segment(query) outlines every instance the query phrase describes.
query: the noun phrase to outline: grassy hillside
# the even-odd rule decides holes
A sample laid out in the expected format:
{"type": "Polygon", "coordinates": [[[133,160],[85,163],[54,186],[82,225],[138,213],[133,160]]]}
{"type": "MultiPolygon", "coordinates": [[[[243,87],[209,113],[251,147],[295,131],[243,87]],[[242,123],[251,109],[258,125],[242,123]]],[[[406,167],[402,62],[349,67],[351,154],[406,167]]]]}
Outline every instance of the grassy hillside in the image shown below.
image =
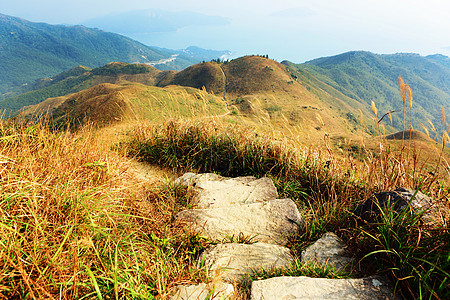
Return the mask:
{"type": "MultiPolygon", "coordinates": [[[[318,59],[296,66],[297,69],[309,72],[320,80],[326,83],[347,96],[357,100],[369,107],[373,100],[381,114],[394,110],[398,112],[393,115],[393,126],[398,130],[402,130],[403,116],[403,103],[398,91],[398,77],[400,76],[407,82],[414,92],[413,97],[413,105],[412,116],[414,128],[420,128],[420,124],[428,125],[427,119],[431,120],[436,126],[441,123],[441,107],[450,107],[450,95],[449,91],[450,81],[450,70],[443,57],[424,57],[414,54],[379,55],[368,52],[349,52],[340,55],[318,59]]],[[[441,135],[443,128],[437,128],[441,135]]],[[[408,110],[407,114],[410,115],[408,104],[408,110]]]]}
{"type": "MultiPolygon", "coordinates": [[[[162,87],[175,86],[191,87],[199,90],[204,88],[210,94],[225,98],[230,115],[225,118],[231,122],[246,123],[266,129],[271,128],[294,135],[301,135],[303,140],[315,143],[328,136],[336,140],[345,139],[358,141],[366,134],[376,135],[395,132],[402,129],[402,102],[397,86],[391,86],[390,82],[380,80],[388,75],[382,73],[389,65],[374,54],[367,53],[359,54],[350,53],[337,58],[321,59],[315,63],[326,69],[336,65],[336,61],[355,60],[354,65],[342,67],[343,70],[352,70],[363,79],[360,83],[342,70],[329,72],[340,72],[342,78],[347,78],[347,86],[344,82],[339,85],[328,77],[315,71],[319,66],[300,66],[287,62],[281,64],[261,56],[247,56],[223,63],[211,62],[197,64],[178,72],[174,71],[160,71],[147,65],[112,63],[92,70],[77,68],[37,84],[38,89],[0,102],[4,108],[15,108],[40,102],[50,97],[63,97],[48,102],[60,103],[68,99],[68,94],[91,88],[98,84],[107,83],[130,87],[131,83],[162,87]],[[379,129],[367,101],[362,99],[372,99],[378,108],[378,118],[393,105],[400,106],[399,111],[392,114],[393,120],[391,125],[389,116],[385,117],[379,129]],[[386,88],[385,92],[397,101],[391,103],[382,96],[371,98],[365,97],[380,88],[386,88]],[[364,81],[369,79],[382,85],[369,85],[364,81]],[[349,83],[353,87],[358,87],[357,91],[350,90],[349,83]],[[358,65],[366,66],[359,69],[358,65]]],[[[431,113],[423,114],[419,113],[425,109],[419,105],[414,90],[413,111],[414,128],[418,128],[416,117],[420,115],[422,119],[427,117],[437,125],[440,121],[431,118],[431,113]]],[[[441,138],[441,133],[438,128],[436,134],[430,129],[432,139],[441,138]]],[[[411,116],[407,110],[406,126],[409,128],[408,120],[411,116]]],[[[50,106],[44,103],[39,109],[50,106]]],[[[432,75],[426,79],[432,83],[432,75]]],[[[144,95],[142,99],[148,99],[149,95],[144,95]]],[[[66,113],[72,110],[61,110],[66,113]]]]}
{"type": "Polygon", "coordinates": [[[225,105],[221,98],[211,95],[203,91],[191,88],[172,86],[164,88],[148,86],[140,84],[117,84],[103,83],[82,91],[62,97],[50,98],[37,105],[26,108],[22,114],[24,116],[31,116],[51,114],[53,123],[60,124],[70,123],[74,128],[87,123],[94,123],[98,126],[103,126],[119,122],[128,122],[134,120],[140,120],[155,121],[172,117],[212,116],[227,113],[225,105]]]}
{"type": "Polygon", "coordinates": [[[144,64],[132,64],[120,63],[114,62],[98,68],[92,69],[80,66],[57,75],[51,78],[41,80],[31,87],[29,91],[15,96],[0,100],[0,108],[12,113],[19,111],[22,107],[37,104],[48,98],[63,96],[89,88],[102,83],[138,82],[148,85],[157,85],[161,79],[166,73],[144,64]]]}
{"type": "MultiPolygon", "coordinates": [[[[5,109],[16,110],[25,105],[29,106],[40,102],[48,98],[53,98],[38,106],[40,111],[45,107],[53,107],[49,103],[61,103],[67,100],[69,94],[76,93],[103,83],[108,83],[124,86],[129,90],[132,83],[139,83],[136,87],[142,88],[141,85],[162,87],[177,86],[191,87],[200,90],[204,88],[210,94],[221,98],[225,97],[230,115],[226,117],[231,122],[241,122],[266,127],[286,127],[281,131],[292,131],[303,135],[305,140],[312,142],[322,139],[324,135],[353,136],[360,128],[356,119],[360,109],[366,117],[364,123],[369,120],[367,110],[361,104],[323,83],[311,84],[320,81],[311,77],[301,75],[298,71],[269,59],[257,56],[247,56],[225,63],[208,62],[194,65],[182,71],[160,71],[150,66],[133,64],[113,63],[95,69],[77,68],[50,79],[38,83],[35,90],[1,101],[0,106],[5,109]]],[[[148,98],[154,96],[143,94],[142,102],[154,100],[148,98]]],[[[63,110],[68,113],[72,110],[63,110]]]]}
{"type": "Polygon", "coordinates": [[[179,84],[198,88],[204,86],[206,90],[217,95],[224,95],[229,107],[233,114],[230,121],[239,122],[249,122],[256,126],[270,127],[277,128],[282,131],[291,131],[303,135],[303,139],[312,142],[322,139],[325,134],[347,136],[357,131],[358,127],[355,117],[351,117],[352,123],[348,122],[349,115],[358,117],[360,108],[367,117],[369,114],[363,105],[332,88],[324,89],[327,84],[321,83],[322,87],[308,83],[312,79],[299,75],[295,68],[289,68],[275,61],[259,56],[245,56],[228,62],[220,63],[206,63],[195,65],[178,73],[167,76],[160,84],[179,84]]]}

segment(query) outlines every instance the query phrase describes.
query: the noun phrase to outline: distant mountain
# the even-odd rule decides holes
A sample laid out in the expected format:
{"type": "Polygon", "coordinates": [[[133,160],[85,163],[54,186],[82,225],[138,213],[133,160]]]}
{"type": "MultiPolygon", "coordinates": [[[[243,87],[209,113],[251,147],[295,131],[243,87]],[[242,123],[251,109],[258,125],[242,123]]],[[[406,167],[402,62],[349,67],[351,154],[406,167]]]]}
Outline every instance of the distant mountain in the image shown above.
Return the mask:
{"type": "MultiPolygon", "coordinates": [[[[441,105],[449,112],[450,106],[450,61],[448,57],[441,55],[435,55],[424,57],[417,54],[405,54],[379,55],[368,52],[354,51],[335,56],[316,59],[305,63],[294,65],[299,70],[309,72],[318,79],[349,97],[357,100],[369,108],[372,100],[376,105],[379,112],[379,117],[386,112],[393,110],[399,111],[393,115],[393,126],[398,129],[402,129],[402,116],[403,104],[398,90],[398,78],[400,75],[411,88],[413,93],[413,124],[416,129],[420,129],[420,124],[427,125],[427,119],[431,120],[439,131],[442,123],[441,116],[441,105]]],[[[409,125],[409,104],[407,103],[407,113],[409,125]]]]}
{"type": "MultiPolygon", "coordinates": [[[[54,76],[59,73],[77,66],[82,65],[92,68],[98,67],[114,61],[118,61],[130,63],[149,63],[158,68],[179,70],[202,60],[198,56],[203,57],[207,50],[192,48],[185,53],[181,49],[180,51],[149,47],[124,36],[82,26],[73,26],[53,25],[31,22],[18,18],[0,14],[0,99],[31,90],[26,86],[34,83],[37,79],[54,76]],[[14,94],[6,94],[16,88],[20,88],[14,94]]],[[[216,58],[221,52],[210,51],[210,57],[216,58]]]]}

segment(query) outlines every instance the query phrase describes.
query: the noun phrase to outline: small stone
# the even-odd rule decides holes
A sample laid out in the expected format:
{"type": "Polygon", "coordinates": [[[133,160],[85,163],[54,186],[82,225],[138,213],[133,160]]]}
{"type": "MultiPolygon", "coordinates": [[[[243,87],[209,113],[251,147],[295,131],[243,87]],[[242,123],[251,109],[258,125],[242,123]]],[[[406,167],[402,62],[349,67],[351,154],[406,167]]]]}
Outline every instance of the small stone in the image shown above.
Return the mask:
{"type": "Polygon", "coordinates": [[[384,279],[377,277],[370,277],[359,279],[332,279],[301,277],[277,277],[253,282],[251,288],[251,300],[276,299],[286,300],[289,299],[338,299],[347,300],[352,299],[359,300],[363,299],[372,300],[385,300],[396,299],[394,296],[394,291],[391,285],[384,279]]]}
{"type": "Polygon", "coordinates": [[[177,287],[176,288],[174,293],[170,298],[170,300],[193,300],[202,299],[202,300],[207,298],[209,294],[208,286],[204,283],[199,283],[201,284],[193,285],[181,285],[177,287]]]}
{"type": "Polygon", "coordinates": [[[174,293],[170,296],[169,300],[197,300],[212,299],[210,300],[218,299],[222,300],[229,299],[233,299],[235,291],[234,286],[231,284],[219,281],[217,282],[213,282],[209,284],[202,283],[195,285],[182,285],[178,286],[174,289],[174,293]]]}
{"type": "Polygon", "coordinates": [[[230,243],[226,244],[220,244],[207,248],[199,259],[199,263],[204,263],[210,271],[213,271],[217,275],[231,282],[246,280],[249,274],[252,274],[255,269],[256,271],[286,268],[293,262],[293,258],[290,253],[289,249],[281,246],[263,243],[246,244],[230,243]]]}
{"type": "Polygon", "coordinates": [[[303,263],[312,264],[320,266],[327,266],[335,270],[340,271],[345,269],[351,266],[353,260],[351,256],[346,249],[346,246],[342,240],[332,232],[326,233],[318,240],[313,244],[306,248],[302,253],[301,259],[303,263]]]}

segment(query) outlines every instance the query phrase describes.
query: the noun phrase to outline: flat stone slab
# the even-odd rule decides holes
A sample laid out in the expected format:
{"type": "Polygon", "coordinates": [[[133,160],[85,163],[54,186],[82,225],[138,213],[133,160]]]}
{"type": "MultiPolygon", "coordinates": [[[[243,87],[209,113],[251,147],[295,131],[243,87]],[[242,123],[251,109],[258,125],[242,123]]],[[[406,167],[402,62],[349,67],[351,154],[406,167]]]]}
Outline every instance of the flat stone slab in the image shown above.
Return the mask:
{"type": "Polygon", "coordinates": [[[238,204],[226,207],[217,208],[185,210],[177,214],[177,218],[190,224],[193,229],[201,234],[214,241],[221,241],[229,237],[241,234],[247,237],[252,237],[256,241],[279,244],[285,244],[287,236],[301,233],[305,228],[304,220],[300,214],[295,203],[290,199],[276,199],[270,201],[247,204],[238,204]]]}
{"type": "Polygon", "coordinates": [[[251,300],[284,299],[338,299],[347,300],[351,299],[360,300],[369,299],[367,300],[395,299],[393,289],[390,284],[385,283],[380,277],[371,277],[359,279],[332,279],[301,277],[276,277],[265,280],[253,281],[251,289],[251,300]]]}
{"type": "Polygon", "coordinates": [[[174,289],[174,293],[170,296],[169,300],[191,300],[218,299],[222,300],[227,299],[232,299],[235,292],[233,285],[222,282],[212,283],[208,284],[202,283],[195,285],[182,285],[178,286],[174,289]]]}
{"type": "Polygon", "coordinates": [[[252,274],[254,270],[267,270],[285,268],[289,266],[293,261],[293,259],[288,248],[276,245],[263,243],[246,244],[230,243],[225,244],[220,244],[207,248],[199,259],[199,262],[203,262],[208,269],[214,272],[215,276],[219,276],[225,280],[233,282],[239,282],[248,279],[248,274],[252,274]]]}
{"type": "Polygon", "coordinates": [[[216,174],[210,173],[201,174],[187,173],[176,180],[176,183],[182,184],[193,187],[198,195],[193,199],[197,209],[224,207],[236,204],[251,203],[260,202],[277,199],[278,195],[277,190],[271,179],[266,177],[258,179],[252,176],[231,178],[222,177],[216,174]]]}
{"type": "Polygon", "coordinates": [[[348,251],[347,252],[346,246],[342,240],[332,232],[326,233],[318,240],[313,244],[306,248],[302,253],[301,257],[301,261],[306,264],[311,264],[319,266],[328,266],[328,267],[339,271],[351,267],[353,259],[348,251]]]}

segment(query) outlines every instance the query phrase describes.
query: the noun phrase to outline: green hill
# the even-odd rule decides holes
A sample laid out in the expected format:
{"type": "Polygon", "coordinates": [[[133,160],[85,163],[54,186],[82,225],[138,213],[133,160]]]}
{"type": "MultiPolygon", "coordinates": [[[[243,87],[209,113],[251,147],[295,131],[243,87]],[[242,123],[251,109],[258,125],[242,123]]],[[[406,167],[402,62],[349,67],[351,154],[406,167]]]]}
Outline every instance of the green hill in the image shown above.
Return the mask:
{"type": "MultiPolygon", "coordinates": [[[[369,108],[371,101],[375,103],[380,114],[393,110],[399,111],[393,115],[393,126],[398,130],[402,129],[402,117],[403,104],[398,89],[398,76],[401,76],[413,91],[413,126],[419,128],[420,124],[427,124],[429,118],[436,126],[441,123],[441,106],[450,107],[450,71],[448,58],[443,56],[434,56],[424,57],[417,54],[407,54],[379,55],[368,52],[349,52],[340,55],[318,59],[301,64],[295,65],[296,69],[309,73],[347,96],[357,100],[369,108]]],[[[408,103],[407,115],[410,115],[408,103]]]]}
{"type": "Polygon", "coordinates": [[[114,61],[119,61],[129,63],[149,63],[160,69],[170,69],[179,70],[201,61],[206,57],[216,58],[218,54],[223,54],[229,52],[206,50],[194,47],[178,51],[147,46],[124,36],[82,26],[72,26],[54,25],[30,22],[22,19],[0,14],[0,99],[12,96],[35,89],[35,80],[46,77],[48,78],[67,70],[82,65],[92,68],[99,67],[114,61]]]}
{"type": "Polygon", "coordinates": [[[18,95],[0,100],[0,109],[6,111],[6,114],[15,113],[24,107],[37,104],[49,98],[62,96],[78,92],[102,83],[140,82],[147,85],[156,86],[165,75],[171,72],[161,71],[153,67],[143,64],[128,64],[115,62],[95,69],[79,66],[50,78],[46,78],[38,81],[29,87],[29,91],[18,95]]]}

